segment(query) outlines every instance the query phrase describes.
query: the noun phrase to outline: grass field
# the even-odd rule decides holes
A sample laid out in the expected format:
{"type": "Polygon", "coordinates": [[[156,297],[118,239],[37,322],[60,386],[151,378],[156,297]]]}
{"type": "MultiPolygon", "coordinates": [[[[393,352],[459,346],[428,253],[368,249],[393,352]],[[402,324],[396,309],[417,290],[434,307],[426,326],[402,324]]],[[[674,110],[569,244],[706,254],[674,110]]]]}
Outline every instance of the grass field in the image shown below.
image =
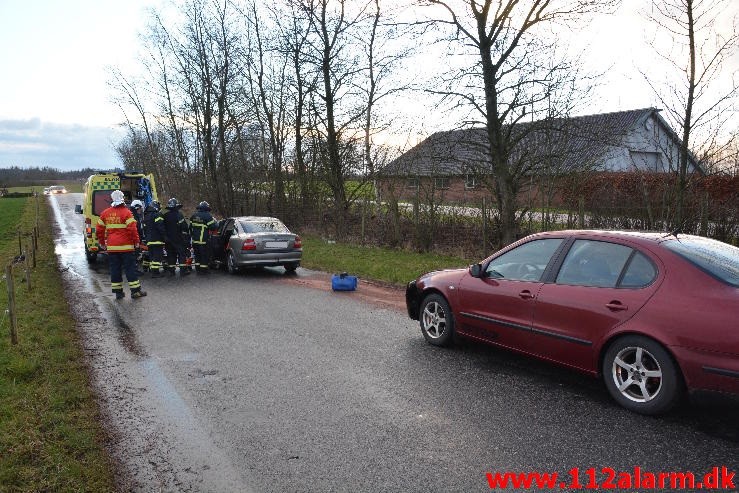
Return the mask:
{"type": "Polygon", "coordinates": [[[46,187],[53,185],[61,185],[65,187],[70,193],[74,192],[81,193],[82,191],[83,182],[79,181],[75,181],[58,181],[50,182],[46,184],[30,186],[16,187],[9,187],[7,190],[10,192],[31,192],[35,191],[41,194],[46,187]]]}
{"type": "MultiPolygon", "coordinates": [[[[114,490],[112,464],[102,445],[106,435],[100,424],[97,405],[91,392],[79,339],[65,300],[53,244],[47,206],[40,196],[40,234],[36,268],[32,273],[32,292],[27,290],[21,265],[16,265],[13,270],[16,296],[19,344],[14,346],[10,341],[8,316],[0,315],[0,492],[75,491],[106,492],[114,490]]],[[[17,252],[17,227],[25,234],[35,222],[36,203],[34,198],[0,199],[0,262],[4,268],[17,252]]],[[[0,284],[0,309],[4,312],[8,305],[7,284],[4,279],[0,284]]]]}
{"type": "Polygon", "coordinates": [[[301,264],[306,268],[336,273],[345,271],[364,279],[372,279],[398,285],[404,285],[409,281],[428,271],[450,268],[464,267],[471,262],[463,258],[430,254],[420,254],[385,248],[366,247],[336,243],[329,243],[319,238],[308,237],[303,239],[304,252],[301,264]]]}
{"type": "MultiPolygon", "coordinates": [[[[4,198],[0,200],[0,252],[4,244],[13,238],[17,238],[17,227],[20,217],[29,201],[27,198],[4,198]]],[[[3,258],[0,258],[0,262],[2,262],[3,258]]]]}

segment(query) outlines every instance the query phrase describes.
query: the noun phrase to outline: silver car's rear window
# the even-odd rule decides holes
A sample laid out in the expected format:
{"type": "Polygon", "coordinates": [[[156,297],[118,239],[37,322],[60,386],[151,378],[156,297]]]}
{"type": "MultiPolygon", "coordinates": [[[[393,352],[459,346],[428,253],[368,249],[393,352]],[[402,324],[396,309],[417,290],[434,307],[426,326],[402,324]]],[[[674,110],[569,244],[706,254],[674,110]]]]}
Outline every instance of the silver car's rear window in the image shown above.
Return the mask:
{"type": "Polygon", "coordinates": [[[284,224],[278,220],[268,220],[250,221],[240,220],[239,223],[246,233],[259,233],[263,232],[282,233],[288,233],[290,232],[284,224]]]}
{"type": "Polygon", "coordinates": [[[706,238],[689,237],[672,240],[665,242],[664,246],[713,276],[728,284],[739,287],[739,249],[729,244],[706,238]]]}

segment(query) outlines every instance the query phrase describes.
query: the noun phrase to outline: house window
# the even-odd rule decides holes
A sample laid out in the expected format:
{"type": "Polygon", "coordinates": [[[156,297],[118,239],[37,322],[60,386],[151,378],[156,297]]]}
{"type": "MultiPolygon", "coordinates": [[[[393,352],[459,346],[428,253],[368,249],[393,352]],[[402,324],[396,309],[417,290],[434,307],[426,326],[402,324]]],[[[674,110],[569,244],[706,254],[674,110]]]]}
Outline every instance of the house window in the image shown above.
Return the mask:
{"type": "Polygon", "coordinates": [[[450,182],[449,177],[436,177],[434,182],[436,190],[437,189],[448,189],[450,184],[450,182]]]}
{"type": "Polygon", "coordinates": [[[467,174],[465,178],[465,189],[475,189],[477,186],[477,180],[474,174],[467,174]]]}
{"type": "Polygon", "coordinates": [[[408,178],[406,186],[409,189],[418,189],[418,185],[419,185],[417,177],[410,177],[412,178],[408,178]]]}

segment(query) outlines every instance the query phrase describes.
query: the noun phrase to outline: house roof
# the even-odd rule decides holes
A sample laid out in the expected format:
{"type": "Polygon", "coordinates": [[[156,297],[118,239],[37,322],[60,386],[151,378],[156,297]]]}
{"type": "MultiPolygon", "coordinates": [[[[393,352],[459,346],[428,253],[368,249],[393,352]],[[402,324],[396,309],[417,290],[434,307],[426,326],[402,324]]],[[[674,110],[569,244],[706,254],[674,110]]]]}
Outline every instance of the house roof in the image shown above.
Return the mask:
{"type": "MultiPolygon", "coordinates": [[[[651,115],[664,128],[671,139],[680,142],[676,134],[659,115],[659,110],[652,107],[634,110],[521,123],[513,127],[511,139],[515,144],[511,149],[509,163],[524,173],[549,166],[574,171],[593,168],[613,147],[621,146],[631,131],[644,123],[651,115]]],[[[458,130],[436,132],[387,165],[380,173],[390,176],[406,175],[419,176],[458,175],[488,169],[489,144],[484,127],[458,130]]],[[[510,131],[510,126],[504,126],[502,131],[510,131]]]]}

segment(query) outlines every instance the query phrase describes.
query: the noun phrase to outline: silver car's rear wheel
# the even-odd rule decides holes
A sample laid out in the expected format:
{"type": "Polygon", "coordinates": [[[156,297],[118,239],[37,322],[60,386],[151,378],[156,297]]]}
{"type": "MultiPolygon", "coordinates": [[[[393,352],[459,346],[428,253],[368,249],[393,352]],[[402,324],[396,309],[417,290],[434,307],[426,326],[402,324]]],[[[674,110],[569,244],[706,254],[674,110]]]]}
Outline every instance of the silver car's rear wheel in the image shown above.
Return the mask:
{"type": "Polygon", "coordinates": [[[233,252],[229,251],[228,253],[227,260],[227,269],[229,274],[237,274],[239,271],[239,267],[236,265],[235,260],[233,253],[233,252]]]}
{"type": "Polygon", "coordinates": [[[658,414],[666,412],[676,404],[682,393],[682,378],[671,357],[661,345],[652,339],[640,336],[628,336],[616,340],[609,348],[604,358],[602,371],[607,388],[617,402],[628,409],[644,414],[658,414]]]}
{"type": "Polygon", "coordinates": [[[421,304],[419,320],[423,336],[430,344],[441,346],[447,346],[453,344],[454,322],[451,310],[446,300],[441,295],[433,294],[426,297],[421,304]]]}

